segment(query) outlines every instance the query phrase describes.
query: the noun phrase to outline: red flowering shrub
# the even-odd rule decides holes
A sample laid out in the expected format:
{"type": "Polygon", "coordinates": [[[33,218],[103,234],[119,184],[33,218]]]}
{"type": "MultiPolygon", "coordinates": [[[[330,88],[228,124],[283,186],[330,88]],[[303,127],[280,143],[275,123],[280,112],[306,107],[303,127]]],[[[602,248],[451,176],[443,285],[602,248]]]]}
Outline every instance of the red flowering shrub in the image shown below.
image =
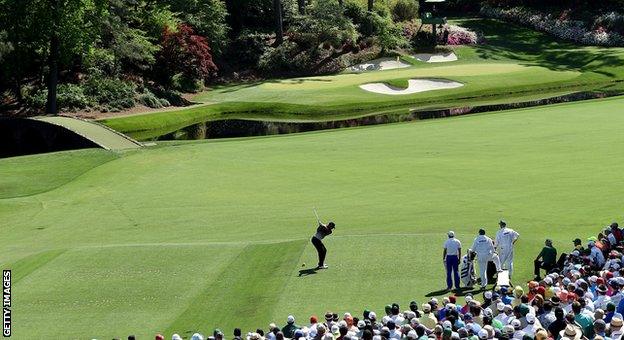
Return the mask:
{"type": "Polygon", "coordinates": [[[177,31],[173,31],[166,27],[163,33],[160,52],[158,54],[158,62],[164,75],[170,78],[177,74],[182,74],[183,77],[194,80],[203,80],[215,74],[218,69],[214,63],[212,57],[211,49],[206,38],[195,34],[194,30],[189,26],[185,24],[180,24],[177,31]]]}

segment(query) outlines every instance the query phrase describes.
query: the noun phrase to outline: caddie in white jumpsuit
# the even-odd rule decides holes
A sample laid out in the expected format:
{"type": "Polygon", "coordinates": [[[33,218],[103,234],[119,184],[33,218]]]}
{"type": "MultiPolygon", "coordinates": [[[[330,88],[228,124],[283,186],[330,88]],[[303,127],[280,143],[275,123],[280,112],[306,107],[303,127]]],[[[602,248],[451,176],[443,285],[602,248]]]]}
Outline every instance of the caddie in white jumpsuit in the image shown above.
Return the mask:
{"type": "Polygon", "coordinates": [[[505,221],[499,221],[500,230],[497,232],[495,240],[495,247],[497,248],[500,261],[502,268],[509,270],[509,276],[511,280],[513,269],[513,247],[520,235],[514,229],[508,228],[505,221]]]}
{"type": "Polygon", "coordinates": [[[498,272],[500,272],[500,261],[498,256],[495,252],[493,241],[485,235],[485,230],[480,228],[479,234],[475,239],[471,248],[475,252],[477,256],[477,260],[479,264],[479,268],[481,281],[481,288],[485,288],[487,285],[487,267],[489,261],[493,261],[495,265],[498,272]]]}

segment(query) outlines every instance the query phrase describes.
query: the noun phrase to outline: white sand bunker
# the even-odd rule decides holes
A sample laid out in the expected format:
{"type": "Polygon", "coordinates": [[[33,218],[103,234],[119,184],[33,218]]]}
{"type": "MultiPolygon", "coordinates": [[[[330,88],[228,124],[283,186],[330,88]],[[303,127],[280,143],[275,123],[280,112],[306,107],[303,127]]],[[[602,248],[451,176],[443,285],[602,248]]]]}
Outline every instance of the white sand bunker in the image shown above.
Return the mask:
{"type": "Polygon", "coordinates": [[[424,62],[431,63],[448,62],[457,61],[458,59],[455,53],[453,52],[449,52],[451,53],[443,54],[436,54],[424,53],[418,54],[411,56],[418,60],[424,62]]]}
{"type": "Polygon", "coordinates": [[[388,70],[393,69],[410,67],[411,65],[403,62],[399,59],[395,58],[379,58],[368,62],[355,65],[348,68],[348,70],[358,72],[373,71],[388,70]]]}
{"type": "Polygon", "coordinates": [[[382,94],[393,95],[404,95],[435,90],[459,88],[459,87],[465,86],[461,83],[449,80],[439,79],[409,79],[407,88],[399,88],[383,83],[373,83],[360,85],[360,88],[366,91],[382,94]]]}

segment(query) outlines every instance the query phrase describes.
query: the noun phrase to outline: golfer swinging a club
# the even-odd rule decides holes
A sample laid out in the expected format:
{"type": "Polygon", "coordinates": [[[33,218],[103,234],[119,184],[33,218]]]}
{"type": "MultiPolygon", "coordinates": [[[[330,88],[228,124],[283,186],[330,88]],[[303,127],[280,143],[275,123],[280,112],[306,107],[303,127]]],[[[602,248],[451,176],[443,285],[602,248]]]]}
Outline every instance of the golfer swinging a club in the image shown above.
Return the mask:
{"type": "Polygon", "coordinates": [[[330,221],[326,225],[322,223],[318,217],[315,209],[314,211],[317,218],[318,226],[315,235],[311,237],[311,242],[317,250],[319,260],[317,269],[326,269],[329,267],[324,263],[327,251],[322,241],[326,236],[330,235],[335,227],[335,223],[330,221]]]}

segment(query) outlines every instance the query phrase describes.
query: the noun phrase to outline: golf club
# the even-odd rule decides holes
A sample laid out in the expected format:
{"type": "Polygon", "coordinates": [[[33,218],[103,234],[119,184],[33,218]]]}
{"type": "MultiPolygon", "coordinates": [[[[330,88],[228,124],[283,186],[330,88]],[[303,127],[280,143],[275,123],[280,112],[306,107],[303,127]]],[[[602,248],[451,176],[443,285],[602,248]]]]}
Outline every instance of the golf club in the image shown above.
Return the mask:
{"type": "Polygon", "coordinates": [[[317,221],[320,225],[321,223],[321,221],[318,215],[317,211],[315,207],[313,207],[313,211],[317,219],[317,221]]]}

